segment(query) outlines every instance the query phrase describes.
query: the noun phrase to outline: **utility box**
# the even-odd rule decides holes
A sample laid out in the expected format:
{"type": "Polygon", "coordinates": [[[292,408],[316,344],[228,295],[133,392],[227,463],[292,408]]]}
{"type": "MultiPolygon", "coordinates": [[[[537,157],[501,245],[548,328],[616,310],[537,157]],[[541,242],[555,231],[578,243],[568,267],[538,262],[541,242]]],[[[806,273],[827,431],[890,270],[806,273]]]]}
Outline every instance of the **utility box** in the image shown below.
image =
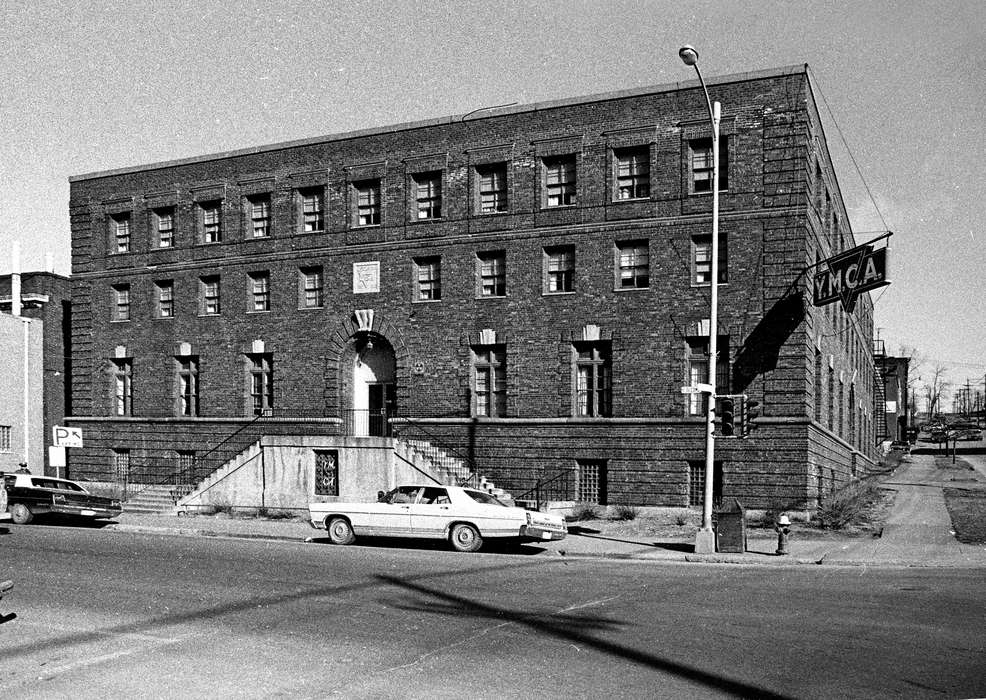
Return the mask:
{"type": "Polygon", "coordinates": [[[716,547],[718,552],[735,553],[744,553],[747,549],[747,542],[745,510],[737,499],[732,499],[732,503],[725,503],[716,513],[717,517],[716,536],[716,547]]]}

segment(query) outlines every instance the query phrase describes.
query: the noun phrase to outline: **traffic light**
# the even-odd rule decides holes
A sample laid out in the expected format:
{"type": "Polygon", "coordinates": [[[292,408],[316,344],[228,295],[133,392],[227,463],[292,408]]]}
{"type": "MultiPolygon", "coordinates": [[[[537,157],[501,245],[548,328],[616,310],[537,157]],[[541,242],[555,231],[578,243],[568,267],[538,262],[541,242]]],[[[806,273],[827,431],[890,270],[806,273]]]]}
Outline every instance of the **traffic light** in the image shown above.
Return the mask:
{"type": "Polygon", "coordinates": [[[744,399],[742,402],[742,414],[741,433],[743,437],[748,436],[757,426],[755,420],[760,414],[760,403],[757,401],[744,399]]]}
{"type": "Polygon", "coordinates": [[[732,437],[736,436],[736,428],[735,424],[736,416],[736,401],[734,396],[717,396],[716,414],[719,425],[719,434],[724,437],[732,437]]]}

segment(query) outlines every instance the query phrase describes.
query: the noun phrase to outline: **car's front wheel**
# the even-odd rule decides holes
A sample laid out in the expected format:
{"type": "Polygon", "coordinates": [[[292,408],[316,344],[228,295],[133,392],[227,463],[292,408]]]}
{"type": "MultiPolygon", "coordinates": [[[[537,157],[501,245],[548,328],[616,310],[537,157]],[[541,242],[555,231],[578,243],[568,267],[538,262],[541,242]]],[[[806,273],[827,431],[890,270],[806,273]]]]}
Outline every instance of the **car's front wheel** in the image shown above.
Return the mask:
{"type": "Polygon", "coordinates": [[[17,503],[10,506],[10,510],[12,521],[16,524],[22,525],[30,523],[33,519],[33,514],[28,506],[22,503],[17,503]]]}
{"type": "Polygon", "coordinates": [[[337,517],[331,519],[327,524],[326,528],[330,541],[335,544],[344,545],[352,544],[355,540],[355,535],[349,522],[343,518],[337,517]]]}
{"type": "Polygon", "coordinates": [[[450,540],[453,547],[457,550],[463,552],[474,552],[479,550],[482,546],[483,540],[478,530],[470,524],[461,523],[453,526],[450,535],[450,540]]]}

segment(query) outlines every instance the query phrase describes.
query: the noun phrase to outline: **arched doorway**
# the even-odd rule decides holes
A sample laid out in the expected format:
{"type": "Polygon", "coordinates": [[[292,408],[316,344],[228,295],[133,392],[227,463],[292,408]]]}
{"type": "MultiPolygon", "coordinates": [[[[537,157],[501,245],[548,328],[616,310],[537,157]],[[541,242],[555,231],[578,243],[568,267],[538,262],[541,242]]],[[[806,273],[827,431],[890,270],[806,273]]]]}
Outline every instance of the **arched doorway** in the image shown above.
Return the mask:
{"type": "Polygon", "coordinates": [[[390,431],[389,420],[396,412],[396,363],[394,350],[386,339],[374,333],[369,333],[356,340],[356,352],[353,365],[351,434],[355,436],[388,436],[390,431]]]}

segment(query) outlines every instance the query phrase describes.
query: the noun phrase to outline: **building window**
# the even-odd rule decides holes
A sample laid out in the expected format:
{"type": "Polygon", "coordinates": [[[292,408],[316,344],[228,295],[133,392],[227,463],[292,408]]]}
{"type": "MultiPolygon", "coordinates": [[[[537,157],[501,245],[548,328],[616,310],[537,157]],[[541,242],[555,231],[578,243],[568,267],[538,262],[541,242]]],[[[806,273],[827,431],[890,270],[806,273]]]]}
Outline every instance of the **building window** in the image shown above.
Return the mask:
{"type": "MultiPolygon", "coordinates": [[[[712,271],[712,242],[711,235],[698,235],[692,237],[692,263],[693,267],[692,284],[701,286],[710,285],[712,271]]],[[[718,261],[718,276],[720,285],[728,282],[728,254],[727,237],[720,232],[719,238],[718,261]]]]}
{"type": "Polygon", "coordinates": [[[498,251],[477,254],[478,264],[479,287],[478,291],[480,297],[506,297],[506,252],[498,251]]]}
{"type": "Polygon", "coordinates": [[[299,192],[301,211],[302,231],[307,233],[324,230],[324,192],[322,188],[300,189],[299,192]]]}
{"type": "Polygon", "coordinates": [[[177,450],[175,458],[175,471],[178,478],[178,483],[188,484],[196,482],[197,456],[195,451],[191,450],[177,450]]]}
{"type": "Polygon", "coordinates": [[[498,213],[507,211],[508,205],[507,163],[497,163],[477,167],[479,202],[479,211],[483,214],[498,213]]]}
{"type": "MultiPolygon", "coordinates": [[[[701,383],[708,383],[709,375],[709,342],[707,337],[688,339],[688,380],[691,386],[701,383]]],[[[730,371],[728,359],[729,355],[729,336],[718,336],[717,343],[716,383],[715,389],[717,394],[728,394],[730,371]]],[[[688,415],[695,416],[705,415],[707,410],[708,393],[693,393],[688,395],[688,415]]]]}
{"type": "Polygon", "coordinates": [[[576,157],[571,155],[543,159],[545,184],[545,194],[544,207],[557,207],[575,205],[577,200],[576,185],[576,157]]]}
{"type": "MultiPolygon", "coordinates": [[[[713,160],[712,137],[689,140],[690,163],[691,169],[691,194],[711,193],[713,177],[713,160]]],[[[728,138],[720,135],[719,150],[719,190],[724,191],[728,189],[728,138]]]]}
{"type": "Polygon", "coordinates": [[[258,238],[269,237],[271,233],[271,198],[269,194],[247,197],[247,210],[250,218],[251,234],[253,238],[258,238]]]}
{"type": "Polygon", "coordinates": [[[110,219],[114,242],[114,252],[119,254],[131,252],[131,218],[130,213],[119,213],[111,216],[110,219]]]}
{"type": "Polygon", "coordinates": [[[130,321],[130,284],[119,284],[112,287],[113,321],[130,321]]]}
{"type": "Polygon", "coordinates": [[[430,172],[414,176],[416,195],[416,219],[421,220],[437,219],[442,217],[442,177],[441,172],[430,172]]]}
{"type": "Polygon", "coordinates": [[[4,425],[0,425],[0,452],[11,452],[11,434],[12,426],[4,425]]]}
{"type": "Polygon", "coordinates": [[[197,356],[176,356],[177,368],[178,392],[177,411],[178,415],[192,417],[199,415],[199,364],[197,356]]]}
{"type": "Polygon", "coordinates": [[[827,414],[829,431],[834,430],[835,422],[835,372],[833,367],[829,366],[828,372],[827,393],[827,399],[828,409],[827,414]]]}
{"type": "Polygon", "coordinates": [[[339,496],[339,467],[338,450],[315,450],[315,496],[339,496]]]}
{"type": "Polygon", "coordinates": [[[250,397],[252,414],[256,416],[269,415],[274,405],[273,390],[274,386],[273,365],[273,356],[269,354],[248,354],[250,366],[250,397]]]}
{"type": "MultiPolygon", "coordinates": [[[[704,460],[689,460],[689,506],[703,506],[706,478],[706,466],[704,460]]],[[[713,466],[713,506],[719,508],[722,503],[722,462],[714,461],[713,466]]]]}
{"type": "Polygon", "coordinates": [[[129,482],[131,461],[130,460],[130,449],[113,448],[112,451],[114,480],[119,484],[125,485],[129,482]]]}
{"type": "Polygon", "coordinates": [[[473,415],[480,417],[504,417],[506,413],[506,355],[504,346],[475,346],[473,350],[473,388],[474,398],[473,415]]]}
{"type": "Polygon", "coordinates": [[[622,149],[614,152],[616,168],[616,199],[620,200],[648,198],[650,194],[650,161],[649,148],[645,146],[629,149],[622,149]]]}
{"type": "Polygon", "coordinates": [[[379,225],[381,221],[381,181],[376,179],[353,183],[356,196],[357,213],[356,220],[356,226],[366,226],[379,225]]]}
{"type": "Polygon", "coordinates": [[[577,416],[600,417],[611,415],[612,390],[611,385],[612,368],[609,342],[587,342],[585,343],[576,343],[574,347],[576,365],[575,390],[575,411],[577,416]]]}
{"type": "Polygon", "coordinates": [[[249,273],[248,277],[249,281],[250,307],[250,312],[265,312],[270,311],[271,306],[270,291],[270,276],[268,271],[249,273]]]}
{"type": "Polygon", "coordinates": [[[563,246],[544,249],[544,292],[548,294],[561,293],[571,293],[574,289],[575,261],[575,246],[563,246]]]}
{"type": "Polygon", "coordinates": [[[175,246],[175,209],[172,207],[154,209],[152,217],[154,227],[156,231],[156,244],[158,248],[170,248],[175,246]]]}
{"type": "Polygon", "coordinates": [[[441,256],[430,256],[414,259],[415,279],[415,301],[433,301],[441,299],[441,256]]]}
{"type": "Polygon", "coordinates": [[[315,266],[300,269],[300,280],[301,284],[300,303],[301,308],[320,308],[324,306],[324,274],[322,266],[315,266]]]}
{"type": "Polygon", "coordinates": [[[114,415],[121,416],[128,416],[133,415],[132,408],[132,359],[128,358],[112,359],[113,365],[114,397],[114,415]]]}
{"type": "Polygon", "coordinates": [[[219,315],[221,312],[221,296],[220,277],[217,275],[200,278],[200,315],[219,315]]]}
{"type": "Polygon", "coordinates": [[[221,242],[222,238],[221,201],[218,200],[199,203],[201,242],[205,244],[221,242]]]}
{"type": "Polygon", "coordinates": [[[158,318],[173,318],[174,314],[174,284],[172,280],[163,280],[155,283],[156,293],[156,309],[158,318]]]}
{"type": "Polygon", "coordinates": [[[578,460],[575,473],[575,491],[574,495],[576,502],[602,505],[607,505],[606,488],[606,462],[602,460],[578,460]]]}
{"type": "Polygon", "coordinates": [[[632,241],[617,243],[617,289],[641,289],[649,287],[649,246],[647,241],[632,241]]]}

